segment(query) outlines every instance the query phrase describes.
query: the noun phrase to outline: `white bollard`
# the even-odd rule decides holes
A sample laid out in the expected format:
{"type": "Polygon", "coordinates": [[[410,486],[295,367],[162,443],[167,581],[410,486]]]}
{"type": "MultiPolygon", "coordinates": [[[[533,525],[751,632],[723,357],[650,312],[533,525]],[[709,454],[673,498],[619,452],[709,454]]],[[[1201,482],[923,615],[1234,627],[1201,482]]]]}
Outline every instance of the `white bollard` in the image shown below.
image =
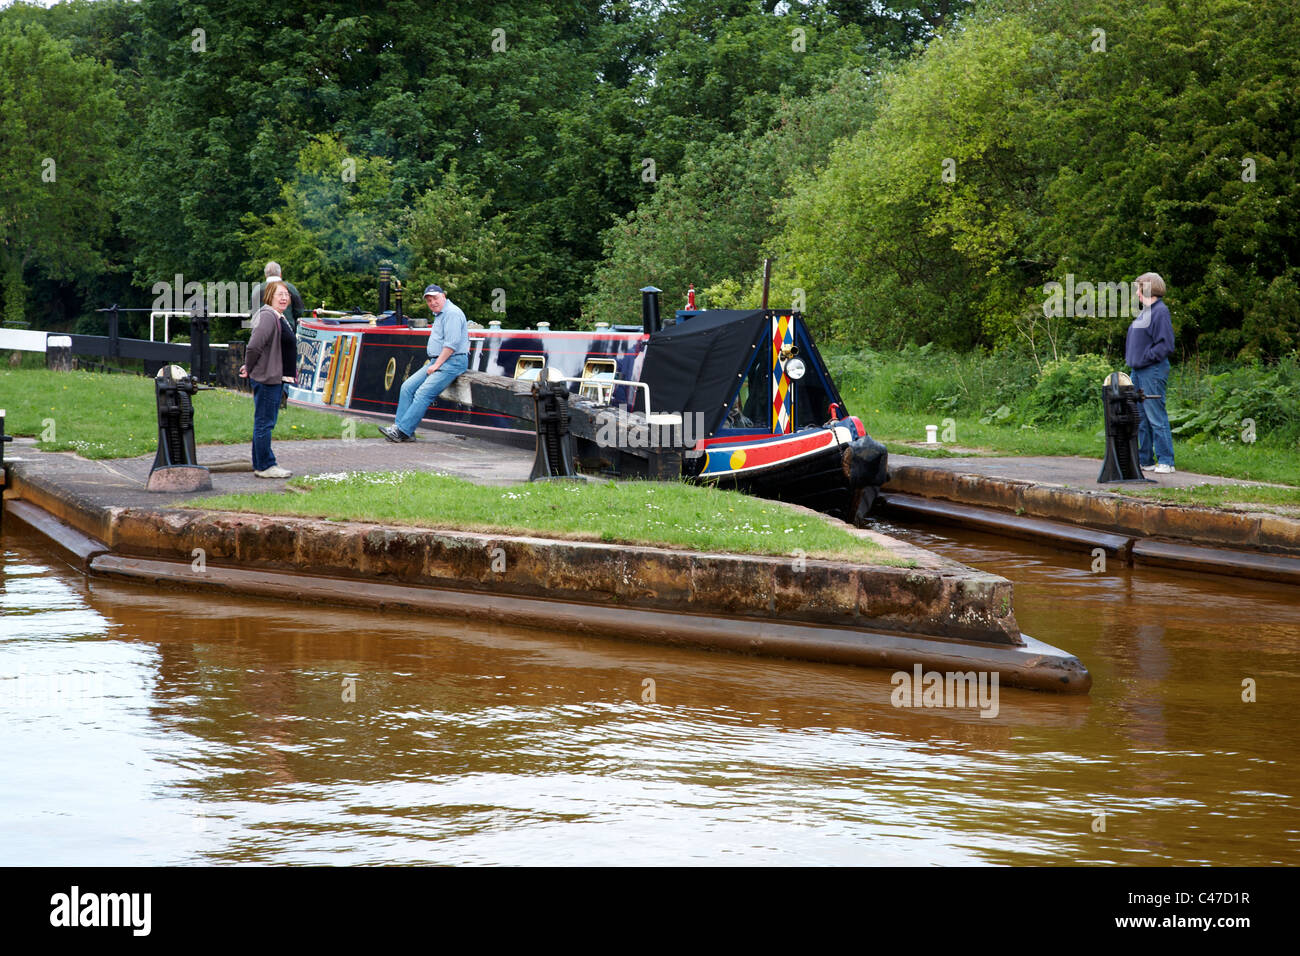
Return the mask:
{"type": "Polygon", "coordinates": [[[936,444],[937,442],[938,425],[926,425],[926,443],[931,444],[936,444]]]}

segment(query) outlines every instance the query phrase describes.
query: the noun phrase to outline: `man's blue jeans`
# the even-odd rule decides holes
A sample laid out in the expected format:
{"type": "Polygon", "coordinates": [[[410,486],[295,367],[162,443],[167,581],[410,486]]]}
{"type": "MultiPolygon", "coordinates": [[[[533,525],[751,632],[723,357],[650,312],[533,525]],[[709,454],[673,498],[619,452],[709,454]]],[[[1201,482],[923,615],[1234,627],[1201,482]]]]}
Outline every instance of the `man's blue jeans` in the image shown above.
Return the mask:
{"type": "Polygon", "coordinates": [[[252,387],[254,406],[254,424],[252,444],[252,462],[254,471],[262,471],[275,466],[277,462],[271,448],[271,440],[272,432],[277,421],[284,389],[283,384],[266,385],[253,380],[252,387]]]}
{"type": "Polygon", "coordinates": [[[1133,371],[1131,377],[1134,385],[1147,395],[1159,395],[1159,399],[1149,398],[1139,404],[1141,419],[1139,426],[1139,452],[1140,462],[1144,467],[1156,463],[1174,466],[1174,454],[1171,430],[1165,403],[1170,366],[1167,358],[1157,364],[1133,371]]]}
{"type": "Polygon", "coordinates": [[[434,374],[427,374],[427,369],[432,364],[433,358],[403,383],[400,390],[400,398],[395,419],[396,426],[406,435],[413,435],[428,409],[441,392],[453,382],[458,376],[466,371],[468,366],[468,356],[463,354],[452,355],[434,374]]]}

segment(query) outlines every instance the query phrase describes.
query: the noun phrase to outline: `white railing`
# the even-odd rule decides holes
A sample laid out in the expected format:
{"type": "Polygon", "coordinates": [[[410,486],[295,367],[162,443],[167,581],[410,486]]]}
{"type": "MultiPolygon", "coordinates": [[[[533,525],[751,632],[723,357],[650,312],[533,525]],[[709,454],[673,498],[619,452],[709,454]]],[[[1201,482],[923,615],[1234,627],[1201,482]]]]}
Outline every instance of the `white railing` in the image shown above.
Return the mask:
{"type": "MultiPolygon", "coordinates": [[[[169,326],[171,317],[175,316],[188,318],[192,318],[194,313],[189,310],[158,310],[150,312],[149,322],[150,326],[150,341],[155,341],[155,317],[164,317],[164,334],[163,343],[168,342],[170,338],[169,326]]],[[[212,312],[206,314],[208,318],[219,317],[227,317],[248,318],[248,314],[241,312],[232,313],[228,312],[212,312]]]]}
{"type": "Polygon", "coordinates": [[[43,330],[28,330],[0,328],[0,349],[18,351],[45,352],[47,348],[46,340],[48,333],[43,330]]]}

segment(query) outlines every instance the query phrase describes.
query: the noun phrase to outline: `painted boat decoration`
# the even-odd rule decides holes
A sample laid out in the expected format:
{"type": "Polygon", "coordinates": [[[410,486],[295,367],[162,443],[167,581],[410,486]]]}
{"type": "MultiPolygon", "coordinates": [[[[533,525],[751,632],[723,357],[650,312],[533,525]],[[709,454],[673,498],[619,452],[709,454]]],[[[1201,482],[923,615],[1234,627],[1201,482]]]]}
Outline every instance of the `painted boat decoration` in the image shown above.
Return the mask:
{"type": "MultiPolygon", "coordinates": [[[[642,325],[582,331],[482,328],[471,324],[469,370],[509,379],[536,380],[544,366],[574,380],[568,388],[577,398],[631,412],[679,413],[686,442],[680,477],[803,504],[856,521],[864,519],[888,473],[886,449],[869,437],[861,419],[849,414],[800,312],[773,309],[680,311],[672,324],[658,328],[657,303],[642,325]]],[[[302,405],[333,407],[387,417],[394,415],[402,382],[425,362],[429,330],[396,323],[391,316],[361,318],[307,318],[299,324],[297,381],[289,390],[289,400],[302,405]]],[[[534,423],[471,404],[467,393],[451,387],[429,408],[425,422],[489,433],[533,433],[534,423]]],[[[600,450],[579,440],[575,460],[601,463],[600,450]]]]}

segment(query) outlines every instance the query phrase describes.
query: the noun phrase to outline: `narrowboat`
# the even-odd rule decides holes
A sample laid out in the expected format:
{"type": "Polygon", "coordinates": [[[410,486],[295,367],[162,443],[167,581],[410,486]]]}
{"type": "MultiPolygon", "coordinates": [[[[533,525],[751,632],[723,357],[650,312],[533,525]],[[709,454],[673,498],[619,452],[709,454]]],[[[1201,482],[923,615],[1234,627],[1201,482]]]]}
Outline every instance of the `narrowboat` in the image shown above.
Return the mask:
{"type": "MultiPolygon", "coordinates": [[[[534,329],[470,326],[469,371],[514,380],[537,380],[539,376],[567,379],[573,398],[652,419],[657,415],[680,416],[683,450],[679,477],[806,505],[857,522],[864,520],[887,476],[887,453],[846,406],[819,352],[802,313],[788,309],[680,310],[668,324],[659,323],[656,290],[644,290],[642,326],[601,327],[590,331],[551,330],[544,322],[534,329]]],[[[288,390],[291,403],[387,416],[395,414],[402,382],[425,363],[428,331],[387,311],[379,315],[314,315],[299,322],[297,381],[288,390]]],[[[452,385],[427,412],[425,423],[502,437],[535,431],[535,422],[470,400],[469,391],[452,385]]],[[[588,439],[577,439],[574,459],[588,469],[618,474],[617,459],[588,439]]]]}

